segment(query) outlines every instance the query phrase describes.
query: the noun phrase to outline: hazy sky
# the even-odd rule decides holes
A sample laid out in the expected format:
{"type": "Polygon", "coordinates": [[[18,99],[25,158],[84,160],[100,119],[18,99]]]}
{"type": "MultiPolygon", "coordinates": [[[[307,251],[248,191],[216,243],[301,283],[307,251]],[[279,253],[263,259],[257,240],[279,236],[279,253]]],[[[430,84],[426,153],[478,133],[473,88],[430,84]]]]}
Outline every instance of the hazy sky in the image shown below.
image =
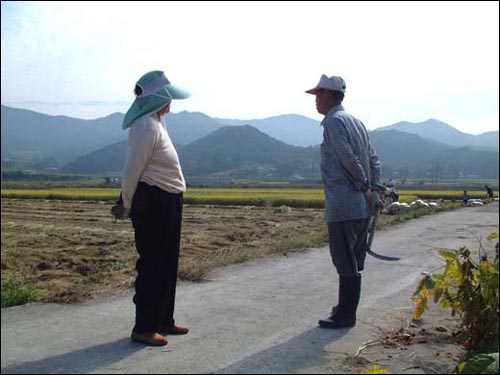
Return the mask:
{"type": "Polygon", "coordinates": [[[173,103],[172,112],[184,110],[202,112],[213,117],[252,119],[294,113],[320,120],[322,116],[316,113],[313,96],[303,92],[316,85],[321,74],[342,76],[348,84],[344,106],[372,129],[402,121],[420,122],[434,117],[465,132],[476,133],[499,129],[499,2],[377,2],[373,3],[311,2],[215,2],[211,3],[183,2],[81,2],[17,2],[1,1],[1,104],[48,113],[84,118],[95,118],[126,111],[133,100],[133,88],[140,75],[151,70],[164,70],[171,82],[192,92],[190,99],[173,103]]]}

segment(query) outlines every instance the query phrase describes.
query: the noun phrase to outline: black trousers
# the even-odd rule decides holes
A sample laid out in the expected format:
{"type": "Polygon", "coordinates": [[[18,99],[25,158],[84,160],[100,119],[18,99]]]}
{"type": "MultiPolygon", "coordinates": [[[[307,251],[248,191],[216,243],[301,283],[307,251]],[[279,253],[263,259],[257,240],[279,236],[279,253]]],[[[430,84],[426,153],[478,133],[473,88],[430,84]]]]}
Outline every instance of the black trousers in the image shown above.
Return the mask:
{"type": "Polygon", "coordinates": [[[364,264],[366,256],[366,243],[370,218],[362,219],[328,223],[329,243],[331,257],[339,275],[343,277],[351,277],[358,276],[360,271],[364,270],[364,264]]]}
{"type": "Polygon", "coordinates": [[[176,287],[180,245],[183,199],[182,193],[175,194],[167,192],[157,187],[140,182],[133,198],[131,210],[131,217],[135,233],[136,248],[139,254],[139,258],[136,264],[137,276],[135,284],[135,295],[133,300],[136,306],[136,320],[134,331],[139,332],[156,332],[160,325],[174,325],[174,314],[176,287]]]}

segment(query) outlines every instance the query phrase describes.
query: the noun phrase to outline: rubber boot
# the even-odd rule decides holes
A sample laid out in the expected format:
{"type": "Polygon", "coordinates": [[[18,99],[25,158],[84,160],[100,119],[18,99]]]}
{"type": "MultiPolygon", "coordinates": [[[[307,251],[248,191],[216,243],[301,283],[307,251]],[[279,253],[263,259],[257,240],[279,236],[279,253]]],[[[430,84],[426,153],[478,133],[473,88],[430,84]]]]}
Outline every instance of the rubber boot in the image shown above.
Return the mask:
{"type": "Polygon", "coordinates": [[[323,328],[338,328],[351,327],[355,326],[357,308],[359,303],[361,287],[361,276],[347,277],[340,276],[339,295],[339,302],[337,311],[330,318],[319,321],[319,326],[323,328]]]}

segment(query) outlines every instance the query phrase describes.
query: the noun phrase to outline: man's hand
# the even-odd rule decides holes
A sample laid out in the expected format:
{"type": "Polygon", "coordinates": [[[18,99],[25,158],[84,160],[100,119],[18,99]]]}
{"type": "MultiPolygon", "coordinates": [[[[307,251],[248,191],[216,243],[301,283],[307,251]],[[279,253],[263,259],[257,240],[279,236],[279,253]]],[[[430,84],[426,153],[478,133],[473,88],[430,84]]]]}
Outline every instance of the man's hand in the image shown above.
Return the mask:
{"type": "Polygon", "coordinates": [[[376,191],[372,191],[368,190],[364,193],[366,199],[369,203],[372,210],[373,211],[384,206],[383,202],[380,197],[380,193],[376,191]]]}

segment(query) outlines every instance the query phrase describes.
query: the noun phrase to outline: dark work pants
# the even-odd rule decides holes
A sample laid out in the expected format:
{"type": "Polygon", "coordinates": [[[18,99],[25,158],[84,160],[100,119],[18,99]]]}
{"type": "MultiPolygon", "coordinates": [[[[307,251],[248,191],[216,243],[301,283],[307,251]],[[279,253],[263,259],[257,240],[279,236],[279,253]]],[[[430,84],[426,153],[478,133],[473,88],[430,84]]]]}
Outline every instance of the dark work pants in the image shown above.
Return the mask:
{"type": "Polygon", "coordinates": [[[131,217],[135,233],[136,248],[139,254],[139,258],[136,264],[137,276],[135,284],[135,291],[134,302],[136,306],[136,323],[133,331],[140,332],[156,332],[160,325],[172,325],[174,321],[174,313],[176,286],[180,246],[183,198],[182,193],[176,194],[169,193],[157,187],[151,186],[140,181],[133,198],[131,210],[131,217]]]}
{"type": "Polygon", "coordinates": [[[364,270],[364,264],[366,256],[366,243],[370,218],[362,219],[328,223],[329,243],[331,257],[340,277],[351,277],[358,276],[360,271],[364,270]]]}

